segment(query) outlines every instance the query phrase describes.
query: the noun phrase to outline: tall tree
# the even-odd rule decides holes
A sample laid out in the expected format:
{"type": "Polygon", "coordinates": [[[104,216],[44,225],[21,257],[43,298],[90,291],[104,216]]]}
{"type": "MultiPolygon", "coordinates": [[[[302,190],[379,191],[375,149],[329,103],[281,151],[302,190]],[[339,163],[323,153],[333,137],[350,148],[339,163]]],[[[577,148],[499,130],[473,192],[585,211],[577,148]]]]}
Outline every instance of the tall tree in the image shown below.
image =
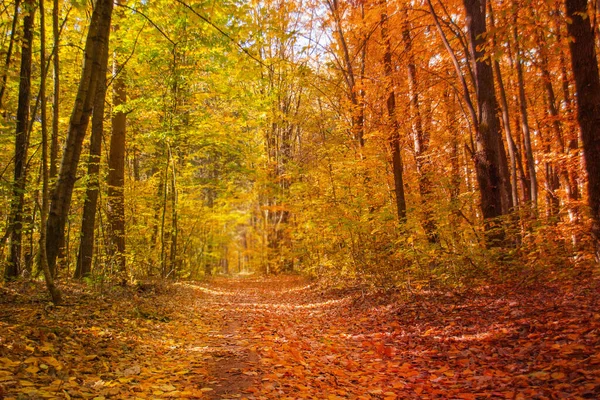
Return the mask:
{"type": "MultiPolygon", "coordinates": [[[[126,114],[123,108],[126,102],[126,87],[122,63],[118,60],[119,55],[115,51],[113,65],[113,109],[111,121],[112,130],[108,160],[108,175],[107,179],[108,191],[108,210],[107,214],[109,226],[109,253],[113,255],[117,269],[121,272],[125,271],[125,197],[124,189],[125,167],[126,123],[126,114]]],[[[113,27],[113,33],[117,34],[121,28],[116,23],[113,27]]],[[[123,4],[120,0],[118,4],[123,4]]]]}
{"type": "Polygon", "coordinates": [[[12,52],[14,45],[17,28],[19,13],[21,2],[20,0],[16,0],[14,4],[14,11],[10,34],[9,45],[6,54],[4,69],[2,73],[2,80],[0,88],[0,108],[2,105],[2,103],[6,89],[8,78],[10,62],[11,62],[12,52]]]}
{"type": "Polygon", "coordinates": [[[477,106],[478,124],[475,137],[476,143],[474,158],[478,182],[481,194],[481,206],[484,219],[489,221],[510,211],[513,205],[512,200],[506,153],[502,142],[497,112],[497,104],[495,92],[492,66],[485,50],[486,24],[486,0],[463,0],[466,16],[470,54],[474,72],[477,97],[477,106]]]}
{"type": "Polygon", "coordinates": [[[430,139],[430,135],[424,125],[422,113],[416,62],[413,47],[413,40],[411,32],[411,25],[408,16],[408,12],[406,9],[404,12],[402,27],[402,38],[407,59],[406,68],[408,83],[409,94],[410,98],[409,102],[413,124],[413,138],[416,168],[417,168],[419,193],[421,197],[421,204],[423,211],[422,226],[430,243],[435,243],[439,240],[436,230],[436,224],[432,215],[432,208],[430,204],[430,196],[432,192],[432,183],[430,178],[431,170],[431,164],[429,151],[430,139]]]}
{"type": "Polygon", "coordinates": [[[45,17],[44,0],[39,0],[40,16],[40,66],[41,78],[40,87],[41,109],[40,118],[41,116],[42,150],[42,196],[40,230],[39,245],[40,243],[39,262],[40,268],[43,272],[47,288],[54,303],[59,304],[62,300],[62,296],[60,291],[55,285],[52,275],[49,268],[45,246],[46,234],[46,228],[45,224],[47,219],[49,199],[48,194],[49,179],[48,162],[48,144],[47,111],[46,86],[47,79],[45,17]]]}
{"type": "Polygon", "coordinates": [[[51,178],[55,178],[57,174],[58,142],[59,132],[60,108],[59,104],[60,98],[60,62],[59,53],[60,39],[59,16],[59,0],[53,0],[52,19],[52,28],[54,44],[53,67],[53,76],[54,82],[52,108],[53,112],[51,141],[50,144],[50,162],[49,173],[51,178]]]}
{"type": "Polygon", "coordinates": [[[52,275],[56,275],[56,260],[64,244],[65,235],[64,231],[70,208],[73,190],[76,179],[76,174],[84,139],[91,115],[97,87],[98,77],[103,69],[101,66],[102,50],[108,41],[113,5],[113,0],[98,0],[93,11],[84,51],[84,61],[78,89],[70,121],[57,182],[53,192],[47,226],[47,233],[46,248],[49,267],[52,275]]]}
{"type": "Polygon", "coordinates": [[[569,44],[573,74],[577,93],[577,118],[581,131],[581,135],[588,178],[588,199],[592,220],[592,232],[596,248],[596,258],[600,260],[600,76],[595,46],[595,37],[590,22],[587,0],[565,0],[567,18],[570,22],[567,27],[569,35],[574,39],[569,44]]]}
{"type": "Polygon", "coordinates": [[[85,196],[82,219],[81,230],[81,237],[74,276],[76,278],[82,278],[88,276],[91,272],[91,268],[94,250],[95,226],[99,193],[100,188],[99,179],[102,143],[104,130],[104,121],[105,101],[107,86],[107,81],[106,77],[107,71],[108,49],[108,43],[104,43],[103,54],[100,62],[102,70],[98,76],[99,81],[94,100],[88,162],[86,195],[85,196]]]}
{"type": "Polygon", "coordinates": [[[8,264],[5,273],[5,278],[15,278],[21,271],[22,236],[23,222],[23,209],[25,200],[27,156],[29,144],[29,131],[31,84],[32,57],[33,49],[33,32],[34,14],[36,6],[34,0],[28,0],[24,2],[23,39],[21,53],[21,60],[18,105],[16,119],[14,167],[13,197],[11,203],[11,216],[9,227],[11,231],[8,264]]]}
{"type": "Polygon", "coordinates": [[[523,138],[523,144],[528,175],[528,180],[530,187],[527,192],[530,194],[531,201],[531,205],[534,211],[537,209],[538,201],[538,187],[535,163],[533,153],[529,120],[529,116],[527,106],[527,98],[525,90],[525,81],[523,69],[523,60],[521,46],[517,28],[518,18],[518,8],[515,2],[513,4],[514,8],[512,26],[512,33],[516,55],[515,66],[517,74],[518,98],[521,127],[523,138]]]}
{"type": "Polygon", "coordinates": [[[400,145],[400,140],[399,125],[396,113],[396,99],[393,81],[392,48],[389,33],[387,7],[387,2],[384,0],[380,3],[382,8],[381,15],[381,32],[384,45],[383,61],[387,96],[386,103],[388,117],[389,133],[389,144],[392,156],[392,169],[394,180],[394,187],[396,202],[397,217],[400,223],[405,222],[406,216],[406,203],[404,190],[403,171],[403,164],[400,145]]]}

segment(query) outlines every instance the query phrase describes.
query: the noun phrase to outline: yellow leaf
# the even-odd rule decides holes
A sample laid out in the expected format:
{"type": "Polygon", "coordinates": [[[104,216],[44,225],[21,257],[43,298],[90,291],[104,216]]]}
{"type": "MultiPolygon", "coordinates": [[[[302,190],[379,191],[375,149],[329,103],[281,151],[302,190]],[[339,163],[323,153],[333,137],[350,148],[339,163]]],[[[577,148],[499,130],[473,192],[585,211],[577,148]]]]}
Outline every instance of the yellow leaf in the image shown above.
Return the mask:
{"type": "Polygon", "coordinates": [[[160,386],[160,389],[165,392],[171,392],[177,389],[176,388],[176,387],[172,385],[168,384],[167,384],[160,386]]]}
{"type": "Polygon", "coordinates": [[[43,342],[41,347],[38,349],[45,352],[48,352],[54,350],[54,346],[50,343],[46,342],[43,342]]]}
{"type": "Polygon", "coordinates": [[[17,366],[20,364],[19,362],[10,360],[9,358],[3,357],[1,358],[0,359],[0,366],[4,366],[5,368],[9,368],[17,366]]]}
{"type": "Polygon", "coordinates": [[[34,365],[32,365],[25,369],[25,371],[30,373],[33,374],[37,373],[40,369],[36,366],[34,365]]]}
{"type": "Polygon", "coordinates": [[[58,360],[57,360],[53,357],[42,357],[41,360],[46,361],[44,362],[54,367],[58,370],[62,369],[62,366],[58,360]]]}

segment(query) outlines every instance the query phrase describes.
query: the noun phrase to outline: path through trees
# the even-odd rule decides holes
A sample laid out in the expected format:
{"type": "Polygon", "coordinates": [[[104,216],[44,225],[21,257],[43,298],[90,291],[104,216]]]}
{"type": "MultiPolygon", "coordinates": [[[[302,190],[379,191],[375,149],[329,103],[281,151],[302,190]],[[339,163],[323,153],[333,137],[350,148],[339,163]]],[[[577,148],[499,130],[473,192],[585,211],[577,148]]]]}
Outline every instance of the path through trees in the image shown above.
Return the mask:
{"type": "Polygon", "coordinates": [[[14,282],[0,291],[0,398],[66,398],[103,396],[116,398],[303,399],[359,399],[434,398],[474,399],[492,394],[498,398],[597,398],[600,394],[600,351],[598,297],[600,281],[591,279],[584,285],[573,289],[551,284],[543,288],[524,284],[489,288],[485,291],[424,293],[409,297],[369,294],[358,289],[341,291],[325,290],[299,277],[215,279],[210,284],[138,285],[136,289],[106,291],[101,297],[80,286],[72,287],[64,307],[49,307],[29,292],[36,289],[14,282]]]}

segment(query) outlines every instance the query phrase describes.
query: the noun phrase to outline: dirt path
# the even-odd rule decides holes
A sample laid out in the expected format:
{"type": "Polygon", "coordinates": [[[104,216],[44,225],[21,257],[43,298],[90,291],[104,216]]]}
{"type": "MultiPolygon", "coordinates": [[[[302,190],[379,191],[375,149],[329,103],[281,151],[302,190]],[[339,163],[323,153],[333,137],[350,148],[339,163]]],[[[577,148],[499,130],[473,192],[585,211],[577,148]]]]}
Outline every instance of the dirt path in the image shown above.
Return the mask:
{"type": "Polygon", "coordinates": [[[208,288],[207,309],[219,310],[233,346],[241,357],[216,362],[213,370],[223,389],[214,390],[213,398],[283,399],[485,399],[600,398],[600,314],[597,307],[600,293],[597,281],[574,288],[549,285],[515,291],[500,287],[462,297],[447,293],[425,293],[408,300],[374,296],[362,297],[360,292],[323,292],[299,278],[285,277],[272,279],[215,280],[208,288]]]}
{"type": "Polygon", "coordinates": [[[593,279],[575,286],[549,285],[515,291],[503,286],[459,296],[449,293],[422,293],[407,299],[373,295],[363,297],[361,291],[323,291],[299,277],[216,279],[209,283],[117,290],[102,294],[83,286],[69,286],[66,306],[52,307],[40,298],[43,288],[17,284],[0,289],[0,399],[109,399],[205,398],[210,399],[521,399],[600,398],[600,285],[593,279]]]}

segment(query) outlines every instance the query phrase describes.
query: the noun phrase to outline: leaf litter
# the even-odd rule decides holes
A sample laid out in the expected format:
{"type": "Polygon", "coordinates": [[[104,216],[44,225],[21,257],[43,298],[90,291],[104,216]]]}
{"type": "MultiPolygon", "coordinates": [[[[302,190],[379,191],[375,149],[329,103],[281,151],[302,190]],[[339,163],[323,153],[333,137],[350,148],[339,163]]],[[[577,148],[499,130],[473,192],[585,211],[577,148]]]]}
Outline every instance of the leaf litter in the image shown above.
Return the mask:
{"type": "Polygon", "coordinates": [[[202,284],[185,283],[166,285],[153,292],[140,292],[132,288],[116,288],[101,295],[82,285],[70,284],[64,307],[49,306],[40,295],[44,290],[32,283],[12,283],[0,289],[0,399],[106,398],[309,399],[600,399],[600,341],[599,282],[595,278],[578,284],[552,283],[517,289],[499,285],[463,293],[417,292],[408,298],[391,293],[363,295],[353,291],[325,290],[297,276],[235,279],[222,277],[202,284]]]}

